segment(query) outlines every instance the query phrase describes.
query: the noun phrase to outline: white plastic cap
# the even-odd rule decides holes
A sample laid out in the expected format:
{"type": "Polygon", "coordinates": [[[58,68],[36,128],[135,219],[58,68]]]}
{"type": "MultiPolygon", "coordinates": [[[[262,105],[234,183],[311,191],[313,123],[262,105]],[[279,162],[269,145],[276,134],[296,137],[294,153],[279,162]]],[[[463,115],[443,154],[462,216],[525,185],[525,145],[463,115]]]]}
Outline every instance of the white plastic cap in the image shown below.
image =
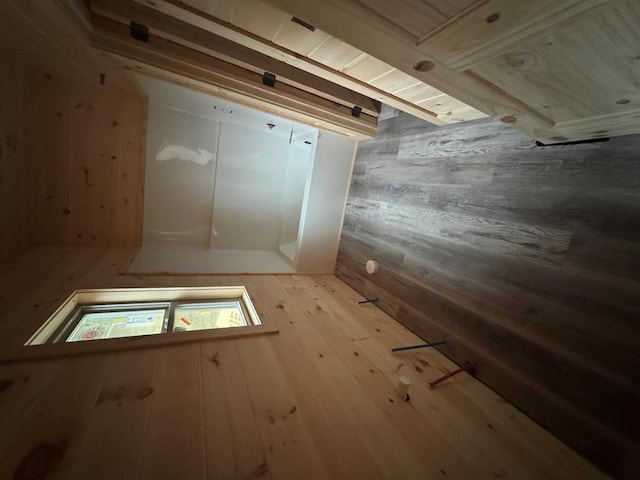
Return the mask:
{"type": "Polygon", "coordinates": [[[377,272],[379,267],[378,262],[375,260],[368,260],[366,263],[366,270],[368,274],[373,274],[377,272]]]}

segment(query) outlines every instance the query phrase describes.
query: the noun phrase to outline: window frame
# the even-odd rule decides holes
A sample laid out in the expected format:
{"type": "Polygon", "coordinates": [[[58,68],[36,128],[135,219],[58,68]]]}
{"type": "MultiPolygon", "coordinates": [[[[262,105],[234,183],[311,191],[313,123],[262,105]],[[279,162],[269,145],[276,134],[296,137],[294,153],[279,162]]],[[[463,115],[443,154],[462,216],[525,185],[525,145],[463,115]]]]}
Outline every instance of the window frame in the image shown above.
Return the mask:
{"type": "MultiPolygon", "coordinates": [[[[217,286],[213,287],[150,288],[134,288],[75,290],[36,331],[10,359],[0,358],[0,362],[52,358],[143,348],[149,348],[193,342],[199,342],[255,335],[265,335],[279,332],[271,320],[260,318],[245,286],[217,286]],[[138,336],[71,342],[60,341],[50,342],[65,333],[70,334],[81,317],[82,307],[99,304],[99,308],[107,308],[112,305],[140,304],[140,309],[147,309],[151,306],[162,304],[188,305],[230,300],[239,302],[249,325],[241,327],[231,327],[171,332],[169,322],[164,333],[138,336]]],[[[170,320],[173,313],[172,309],[168,314],[170,320]]]]}
{"type": "MultiPolygon", "coordinates": [[[[67,341],[77,326],[83,319],[85,314],[92,313],[107,313],[120,311],[120,310],[128,312],[150,310],[158,310],[163,309],[165,312],[162,329],[158,334],[166,333],[170,314],[170,303],[163,302],[145,303],[136,302],[138,303],[114,304],[93,304],[79,305],[73,310],[69,316],[62,321],[60,325],[47,340],[47,343],[71,343],[67,341]]],[[[130,338],[128,337],[119,337],[122,338],[130,338]]]]}
{"type": "MultiPolygon", "coordinates": [[[[199,304],[206,305],[214,305],[217,303],[229,303],[233,302],[237,303],[241,313],[244,324],[241,328],[248,326],[255,325],[247,309],[242,301],[237,299],[217,299],[213,301],[205,299],[206,300],[196,300],[185,302],[181,301],[172,303],[169,315],[169,322],[167,328],[167,332],[175,332],[175,312],[176,308],[183,306],[191,307],[190,306],[199,304]]],[[[238,327],[228,327],[231,328],[240,328],[238,327]]]]}

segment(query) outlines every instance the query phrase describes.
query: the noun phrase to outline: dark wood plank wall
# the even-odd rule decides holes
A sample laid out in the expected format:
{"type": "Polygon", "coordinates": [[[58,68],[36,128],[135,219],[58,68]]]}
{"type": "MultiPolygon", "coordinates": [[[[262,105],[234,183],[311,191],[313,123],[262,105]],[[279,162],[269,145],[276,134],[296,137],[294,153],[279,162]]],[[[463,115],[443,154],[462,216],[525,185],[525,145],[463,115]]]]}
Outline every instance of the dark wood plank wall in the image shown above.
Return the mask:
{"type": "Polygon", "coordinates": [[[378,306],[426,340],[446,339],[448,343],[440,350],[459,363],[468,360],[478,362],[478,377],[562,439],[611,474],[621,478],[640,478],[640,136],[620,137],[607,142],[567,146],[536,147],[534,141],[498,122],[487,120],[437,129],[404,113],[381,121],[377,137],[359,145],[337,265],[337,276],[365,296],[379,298],[378,306]],[[368,276],[363,265],[368,258],[380,261],[380,272],[368,276]]]}
{"type": "Polygon", "coordinates": [[[28,247],[28,234],[26,204],[27,192],[23,170],[23,166],[25,159],[25,151],[27,143],[24,134],[22,118],[25,99],[25,90],[22,71],[15,68],[14,64],[3,59],[0,62],[0,262],[13,256],[28,247]]]}

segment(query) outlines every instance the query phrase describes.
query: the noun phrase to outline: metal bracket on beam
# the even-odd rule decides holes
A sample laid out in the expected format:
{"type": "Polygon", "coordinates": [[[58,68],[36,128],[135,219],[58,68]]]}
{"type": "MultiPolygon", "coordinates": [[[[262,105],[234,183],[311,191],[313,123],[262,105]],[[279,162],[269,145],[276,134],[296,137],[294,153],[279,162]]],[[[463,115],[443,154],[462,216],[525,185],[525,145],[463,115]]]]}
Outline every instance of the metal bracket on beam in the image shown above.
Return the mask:
{"type": "Polygon", "coordinates": [[[143,42],[149,42],[149,30],[147,26],[133,21],[130,21],[130,33],[132,38],[139,40],[143,42]]]}
{"type": "Polygon", "coordinates": [[[274,87],[275,85],[276,79],[276,75],[268,72],[264,72],[262,79],[263,84],[267,86],[274,87]]]}
{"type": "Polygon", "coordinates": [[[362,112],[362,107],[356,106],[355,106],[351,109],[351,113],[353,117],[359,118],[362,112]]]}

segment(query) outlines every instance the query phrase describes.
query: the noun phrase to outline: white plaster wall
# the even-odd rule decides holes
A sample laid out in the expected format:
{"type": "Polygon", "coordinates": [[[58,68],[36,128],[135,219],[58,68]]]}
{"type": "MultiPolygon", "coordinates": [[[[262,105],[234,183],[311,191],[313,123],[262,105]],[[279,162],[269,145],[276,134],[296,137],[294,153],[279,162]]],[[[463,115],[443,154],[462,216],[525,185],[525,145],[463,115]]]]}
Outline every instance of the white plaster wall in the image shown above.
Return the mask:
{"type": "Polygon", "coordinates": [[[346,203],[355,156],[357,142],[322,130],[318,136],[309,187],[306,194],[301,222],[299,249],[295,265],[296,271],[302,273],[334,273],[346,203]]]}
{"type": "Polygon", "coordinates": [[[167,107],[211,120],[219,120],[226,124],[232,124],[282,137],[288,139],[292,130],[298,135],[316,132],[315,128],[305,125],[298,124],[289,120],[276,117],[270,114],[241,105],[200,92],[147,76],[136,74],[136,78],[147,96],[150,103],[167,107]],[[271,122],[277,126],[271,130],[266,125],[271,122]]]}
{"type": "Polygon", "coordinates": [[[216,249],[255,250],[266,250],[277,251],[282,217],[282,206],[289,147],[288,138],[236,125],[223,123],[221,131],[217,172],[213,207],[213,231],[210,247],[216,249]]]}
{"type": "Polygon", "coordinates": [[[147,158],[146,164],[143,233],[143,243],[166,243],[199,246],[208,246],[209,238],[215,162],[218,139],[219,122],[162,106],[150,103],[148,117],[147,158]]]}
{"type": "Polygon", "coordinates": [[[128,273],[173,273],[196,274],[221,273],[294,273],[293,267],[275,251],[234,250],[226,249],[211,249],[186,245],[148,244],[143,246],[128,269],[128,273]]]}
{"type": "Polygon", "coordinates": [[[315,148],[316,134],[312,137],[308,137],[311,143],[306,144],[303,139],[294,142],[290,145],[286,171],[286,179],[282,207],[282,223],[279,242],[280,252],[294,263],[297,252],[300,221],[305,194],[308,185],[315,148]]]}
{"type": "Polygon", "coordinates": [[[149,99],[148,148],[143,247],[129,269],[133,272],[220,273],[286,273],[295,270],[302,273],[333,273],[356,145],[354,141],[324,131],[316,141],[317,130],[155,79],[138,77],[149,99]],[[312,139],[312,147],[302,146],[303,139],[312,139]],[[271,131],[266,123],[273,123],[277,126],[271,131]]]}

